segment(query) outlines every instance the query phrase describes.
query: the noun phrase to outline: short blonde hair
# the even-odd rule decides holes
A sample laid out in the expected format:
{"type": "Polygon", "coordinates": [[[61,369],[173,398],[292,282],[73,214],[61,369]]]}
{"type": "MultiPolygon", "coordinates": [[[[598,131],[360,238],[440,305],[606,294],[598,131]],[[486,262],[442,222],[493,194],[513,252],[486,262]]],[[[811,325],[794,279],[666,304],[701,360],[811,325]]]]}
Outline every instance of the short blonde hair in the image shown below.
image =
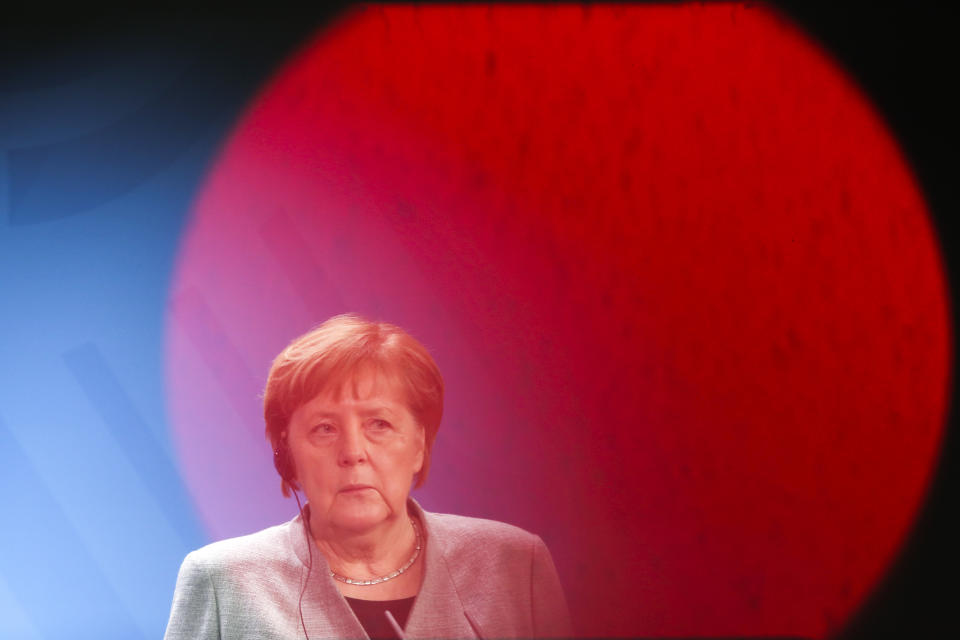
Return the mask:
{"type": "Polygon", "coordinates": [[[352,313],[332,317],[309,332],[295,339],[275,358],[269,372],[264,393],[264,413],[267,437],[274,452],[277,468],[282,477],[281,489],[284,496],[289,497],[291,489],[299,489],[291,473],[285,474],[283,470],[291,459],[284,437],[292,415],[296,409],[322,392],[337,393],[360,372],[372,370],[398,382],[405,393],[410,413],[424,430],[425,446],[423,466],[417,476],[416,488],[424,485],[430,465],[430,454],[441,420],[443,409],[444,384],[438,367],[425,347],[399,327],[385,322],[372,322],[352,313]]]}

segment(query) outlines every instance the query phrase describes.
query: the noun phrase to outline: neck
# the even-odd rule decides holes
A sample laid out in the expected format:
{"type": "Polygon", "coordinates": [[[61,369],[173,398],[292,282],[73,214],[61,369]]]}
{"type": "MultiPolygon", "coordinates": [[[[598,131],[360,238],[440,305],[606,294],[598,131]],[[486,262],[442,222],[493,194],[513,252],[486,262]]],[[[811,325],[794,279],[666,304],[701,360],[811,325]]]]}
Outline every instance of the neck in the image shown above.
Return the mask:
{"type": "Polygon", "coordinates": [[[393,572],[409,559],[415,547],[416,536],[408,515],[405,511],[371,529],[359,531],[341,529],[311,520],[310,528],[318,548],[325,556],[331,569],[339,574],[358,579],[377,577],[393,572]]]}

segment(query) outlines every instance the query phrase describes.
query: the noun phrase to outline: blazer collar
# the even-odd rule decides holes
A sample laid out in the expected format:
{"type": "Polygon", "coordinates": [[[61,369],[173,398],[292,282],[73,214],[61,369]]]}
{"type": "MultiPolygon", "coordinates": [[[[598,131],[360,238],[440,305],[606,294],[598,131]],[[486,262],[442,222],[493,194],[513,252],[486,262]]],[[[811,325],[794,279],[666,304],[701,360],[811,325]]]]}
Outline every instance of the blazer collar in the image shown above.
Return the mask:
{"type": "Polygon", "coordinates": [[[329,566],[324,556],[317,547],[312,537],[308,535],[302,514],[298,514],[288,525],[288,541],[302,564],[309,569],[307,583],[304,589],[301,605],[304,626],[310,638],[368,638],[356,616],[335,585],[330,573],[329,566]]]}
{"type": "MultiPolygon", "coordinates": [[[[464,608],[463,602],[449,570],[442,537],[438,532],[434,515],[425,511],[414,499],[408,497],[408,507],[411,514],[419,520],[424,534],[424,572],[422,584],[408,618],[404,631],[405,638],[471,638],[479,635],[464,608]]],[[[289,522],[288,540],[299,560],[307,567],[312,560],[312,568],[302,602],[304,622],[310,637],[367,638],[361,624],[333,581],[328,564],[312,538],[306,535],[303,519],[299,515],[289,522]]]]}

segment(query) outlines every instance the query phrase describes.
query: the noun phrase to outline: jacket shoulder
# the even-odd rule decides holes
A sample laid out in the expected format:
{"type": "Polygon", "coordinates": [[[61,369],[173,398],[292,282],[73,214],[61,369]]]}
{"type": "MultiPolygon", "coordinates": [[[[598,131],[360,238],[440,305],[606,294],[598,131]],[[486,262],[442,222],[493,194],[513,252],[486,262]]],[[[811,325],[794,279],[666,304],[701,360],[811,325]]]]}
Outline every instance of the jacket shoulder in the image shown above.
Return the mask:
{"type": "Polygon", "coordinates": [[[167,640],[218,639],[222,637],[245,637],[272,638],[292,637],[298,621],[294,617],[304,567],[289,542],[292,522],[272,527],[249,535],[214,542],[187,554],[179,572],[166,636],[167,640]]]}
{"type": "Polygon", "coordinates": [[[245,535],[214,542],[189,553],[183,564],[202,569],[214,577],[226,572],[243,574],[245,569],[253,569],[252,573],[261,573],[266,567],[291,568],[297,561],[288,543],[290,522],[245,535]]]}
{"type": "Polygon", "coordinates": [[[457,515],[427,513],[428,525],[437,543],[444,549],[444,555],[462,562],[476,561],[481,563],[500,560],[507,562],[515,561],[521,557],[529,557],[540,538],[520,527],[492,520],[457,515]]]}
{"type": "Polygon", "coordinates": [[[431,528],[447,537],[469,537],[475,540],[479,537],[493,541],[510,542],[525,544],[530,544],[537,536],[517,526],[494,520],[450,514],[432,513],[427,512],[426,517],[431,528]]]}
{"type": "Polygon", "coordinates": [[[427,520],[433,540],[428,540],[428,546],[434,542],[442,551],[444,563],[471,624],[482,637],[571,637],[572,633],[562,588],[549,552],[540,537],[519,527],[491,520],[443,514],[427,514],[427,520]]]}

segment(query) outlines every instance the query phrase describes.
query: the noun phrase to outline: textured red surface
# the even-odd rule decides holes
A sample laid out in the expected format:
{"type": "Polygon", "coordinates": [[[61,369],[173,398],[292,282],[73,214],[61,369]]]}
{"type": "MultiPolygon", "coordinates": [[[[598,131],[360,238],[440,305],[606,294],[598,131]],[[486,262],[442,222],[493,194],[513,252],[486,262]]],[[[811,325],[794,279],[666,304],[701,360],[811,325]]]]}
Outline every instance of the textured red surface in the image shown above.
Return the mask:
{"type": "Polygon", "coordinates": [[[271,358],[289,339],[336,312],[355,311],[405,326],[433,349],[449,386],[448,409],[422,500],[427,508],[507,520],[541,534],[553,551],[580,632],[587,635],[829,634],[853,612],[894,556],[922,499],[941,438],[949,370],[949,312],[938,250],[921,195],[893,139],[862,94],[816,46],[767,9],[694,4],[632,7],[394,7],[352,13],[308,45],[262,92],[215,164],[185,240],[172,294],[169,336],[171,406],[183,468],[213,536],[236,535],[287,517],[263,442],[256,397],[271,358]]]}

